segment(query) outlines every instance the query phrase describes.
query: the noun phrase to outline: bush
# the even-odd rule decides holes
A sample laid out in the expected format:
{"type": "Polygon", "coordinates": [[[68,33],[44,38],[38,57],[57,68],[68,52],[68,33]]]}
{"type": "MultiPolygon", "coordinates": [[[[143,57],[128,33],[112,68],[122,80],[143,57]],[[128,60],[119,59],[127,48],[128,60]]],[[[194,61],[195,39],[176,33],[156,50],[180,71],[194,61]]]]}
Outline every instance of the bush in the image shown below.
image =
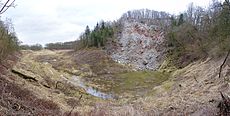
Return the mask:
{"type": "Polygon", "coordinates": [[[168,55],[173,61],[175,66],[176,65],[178,67],[183,67],[195,60],[198,59],[202,58],[207,56],[208,42],[205,38],[206,35],[205,35],[197,30],[196,27],[190,24],[186,23],[183,24],[170,30],[167,35],[167,41],[168,55]]]}
{"type": "Polygon", "coordinates": [[[1,63],[2,59],[4,59],[7,55],[19,50],[19,43],[20,43],[17,38],[15,32],[11,30],[14,30],[13,27],[9,26],[12,24],[10,22],[6,23],[4,23],[4,22],[0,20],[0,36],[1,34],[0,39],[0,61],[1,63]]]}

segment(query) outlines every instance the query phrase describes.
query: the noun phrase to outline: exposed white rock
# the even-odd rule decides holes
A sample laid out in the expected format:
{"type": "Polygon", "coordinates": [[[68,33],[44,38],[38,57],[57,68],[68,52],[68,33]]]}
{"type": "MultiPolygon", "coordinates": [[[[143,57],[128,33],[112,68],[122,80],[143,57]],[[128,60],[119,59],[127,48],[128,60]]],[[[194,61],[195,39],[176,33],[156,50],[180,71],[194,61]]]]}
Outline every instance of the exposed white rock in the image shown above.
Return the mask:
{"type": "Polygon", "coordinates": [[[152,25],[148,26],[142,23],[137,22],[133,21],[132,22],[128,21],[124,21],[123,24],[124,28],[123,29],[120,37],[118,37],[118,44],[116,49],[111,55],[111,56],[113,60],[123,64],[128,64],[134,67],[134,69],[139,70],[146,70],[146,69],[150,70],[154,70],[158,68],[161,63],[164,50],[165,49],[161,47],[164,41],[164,35],[163,31],[161,31],[159,27],[155,25],[152,25]],[[160,50],[158,49],[161,48],[160,50]]]}

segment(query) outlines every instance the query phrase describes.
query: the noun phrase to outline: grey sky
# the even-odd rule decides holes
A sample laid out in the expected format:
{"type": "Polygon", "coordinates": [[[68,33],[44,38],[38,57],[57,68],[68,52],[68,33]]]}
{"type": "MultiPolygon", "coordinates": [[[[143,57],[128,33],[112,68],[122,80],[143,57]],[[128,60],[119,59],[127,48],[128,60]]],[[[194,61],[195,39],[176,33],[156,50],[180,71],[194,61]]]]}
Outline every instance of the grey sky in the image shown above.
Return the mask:
{"type": "Polygon", "coordinates": [[[1,16],[3,21],[6,17],[11,18],[15,28],[18,37],[23,43],[28,44],[33,44],[38,43],[43,44],[51,42],[57,42],[72,41],[77,39],[80,34],[84,31],[87,24],[92,28],[99,20],[112,21],[118,19],[122,14],[129,10],[148,8],[148,9],[160,11],[165,11],[171,13],[176,13],[183,12],[186,8],[189,3],[194,2],[195,5],[206,6],[208,5],[210,0],[16,0],[15,4],[17,4],[16,8],[9,9],[6,13],[1,16]]]}

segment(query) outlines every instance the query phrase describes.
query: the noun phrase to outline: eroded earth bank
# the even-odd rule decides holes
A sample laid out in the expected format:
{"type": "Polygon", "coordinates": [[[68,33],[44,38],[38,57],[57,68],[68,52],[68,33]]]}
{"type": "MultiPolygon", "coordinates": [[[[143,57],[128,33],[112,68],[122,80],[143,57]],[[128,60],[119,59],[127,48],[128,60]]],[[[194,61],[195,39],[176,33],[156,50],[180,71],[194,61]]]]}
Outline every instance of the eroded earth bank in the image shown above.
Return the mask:
{"type": "Polygon", "coordinates": [[[117,63],[110,58],[103,50],[91,49],[87,50],[81,50],[76,52],[69,50],[49,51],[51,50],[33,51],[24,51],[20,54],[16,54],[17,57],[9,58],[5,61],[5,65],[1,65],[1,93],[0,108],[2,115],[8,114],[13,115],[93,115],[97,116],[106,115],[178,115],[216,115],[219,111],[218,105],[222,99],[219,92],[229,94],[229,81],[227,79],[230,75],[229,61],[228,60],[222,71],[222,78],[218,78],[219,67],[222,63],[223,59],[210,59],[200,60],[189,65],[181,69],[177,69],[173,67],[168,67],[165,60],[158,71],[137,71],[129,66],[117,63]]]}

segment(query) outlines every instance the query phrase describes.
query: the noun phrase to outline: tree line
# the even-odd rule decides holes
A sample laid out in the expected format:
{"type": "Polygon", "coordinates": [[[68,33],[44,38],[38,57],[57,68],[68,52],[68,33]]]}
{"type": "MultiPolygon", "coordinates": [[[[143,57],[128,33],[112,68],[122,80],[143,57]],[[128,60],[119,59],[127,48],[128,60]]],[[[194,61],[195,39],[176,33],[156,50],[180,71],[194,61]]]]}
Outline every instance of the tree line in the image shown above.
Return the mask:
{"type": "Polygon", "coordinates": [[[230,5],[229,0],[225,0],[224,2],[216,1],[218,0],[213,0],[212,4],[206,9],[195,5],[191,3],[188,8],[185,12],[177,16],[170,16],[171,21],[171,25],[167,30],[166,38],[167,42],[166,43],[168,50],[168,56],[176,66],[182,67],[193,61],[197,59],[208,57],[216,57],[221,56],[230,50],[230,5]]]}
{"type": "Polygon", "coordinates": [[[122,15],[121,19],[134,19],[138,20],[145,19],[155,20],[160,19],[160,20],[164,19],[168,19],[170,16],[170,14],[162,11],[158,11],[146,9],[139,9],[141,10],[136,10],[128,11],[122,15]]]}
{"type": "Polygon", "coordinates": [[[49,43],[45,45],[45,49],[54,50],[59,50],[70,49],[74,49],[74,47],[76,43],[76,41],[72,41],[70,42],[61,42],[53,43],[49,43]]]}
{"type": "Polygon", "coordinates": [[[93,47],[100,48],[105,46],[106,45],[108,41],[112,41],[118,37],[121,33],[123,28],[122,22],[125,21],[133,21],[133,20],[150,25],[161,25],[161,27],[166,26],[168,26],[170,22],[170,14],[169,14],[165,12],[160,12],[152,10],[144,9],[139,9],[141,10],[136,10],[128,11],[122,15],[120,19],[116,21],[112,22],[107,22],[101,21],[101,22],[96,24],[96,26],[91,30],[87,25],[85,31],[80,35],[78,41],[77,39],[75,48],[76,50],[93,47]]]}
{"type": "Polygon", "coordinates": [[[40,44],[28,45],[26,44],[20,45],[20,49],[23,50],[30,50],[37,51],[45,49],[54,50],[61,50],[74,49],[76,44],[76,41],[72,41],[68,42],[63,42],[49,43],[45,44],[45,47],[44,47],[40,44]]]}
{"type": "Polygon", "coordinates": [[[89,26],[86,26],[85,32],[81,34],[79,38],[80,40],[77,41],[77,44],[75,49],[80,49],[92,47],[96,47],[99,48],[104,47],[108,39],[113,37],[114,36],[114,32],[112,24],[108,22],[101,21],[100,23],[97,23],[93,30],[90,30],[89,26]]]}
{"type": "Polygon", "coordinates": [[[40,44],[36,44],[32,45],[22,44],[24,45],[20,45],[20,49],[23,50],[29,50],[38,51],[43,49],[43,46],[40,44]]]}

